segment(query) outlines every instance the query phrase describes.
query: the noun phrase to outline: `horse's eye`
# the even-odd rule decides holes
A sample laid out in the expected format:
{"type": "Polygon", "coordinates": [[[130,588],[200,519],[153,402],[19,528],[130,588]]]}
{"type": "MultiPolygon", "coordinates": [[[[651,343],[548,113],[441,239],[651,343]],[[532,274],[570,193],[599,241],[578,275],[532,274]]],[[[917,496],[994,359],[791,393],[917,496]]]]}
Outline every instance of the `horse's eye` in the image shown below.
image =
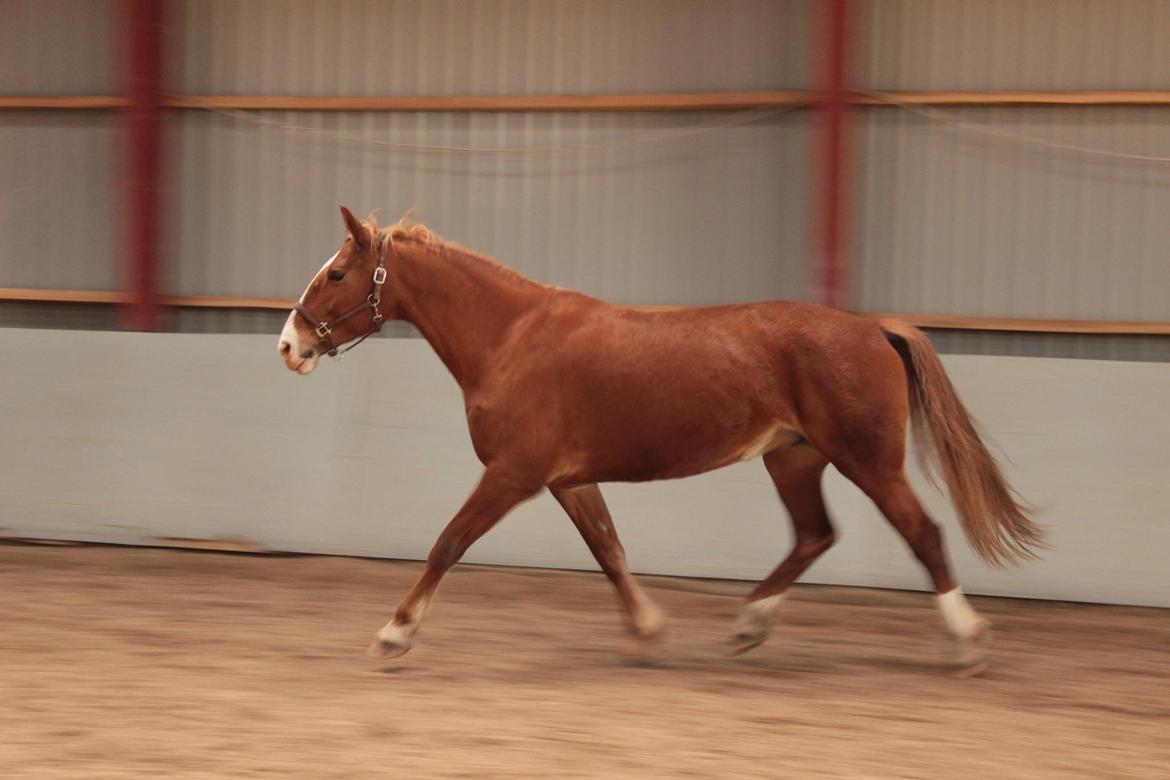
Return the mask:
{"type": "Polygon", "coordinates": [[[341,282],[345,276],[345,272],[340,270],[331,270],[328,274],[328,278],[330,282],[341,282]]]}

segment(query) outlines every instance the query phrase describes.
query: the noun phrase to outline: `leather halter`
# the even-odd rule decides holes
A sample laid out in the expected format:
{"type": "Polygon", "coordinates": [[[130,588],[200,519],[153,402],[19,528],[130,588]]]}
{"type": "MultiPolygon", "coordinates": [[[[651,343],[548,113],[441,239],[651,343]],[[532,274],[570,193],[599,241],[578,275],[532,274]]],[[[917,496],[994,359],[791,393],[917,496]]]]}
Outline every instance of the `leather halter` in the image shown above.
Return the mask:
{"type": "Polygon", "coordinates": [[[332,338],[333,328],[367,310],[371,311],[372,321],[370,330],[341,352],[345,352],[355,347],[371,335],[380,331],[384,318],[379,308],[381,300],[381,288],[387,279],[386,254],[394,254],[392,239],[384,234],[379,237],[377,256],[377,265],[373,271],[372,290],[365,301],[339,316],[331,322],[318,320],[303,303],[299,302],[294,305],[294,310],[313,328],[319,343],[320,351],[331,356],[337,356],[339,351],[332,338]]]}

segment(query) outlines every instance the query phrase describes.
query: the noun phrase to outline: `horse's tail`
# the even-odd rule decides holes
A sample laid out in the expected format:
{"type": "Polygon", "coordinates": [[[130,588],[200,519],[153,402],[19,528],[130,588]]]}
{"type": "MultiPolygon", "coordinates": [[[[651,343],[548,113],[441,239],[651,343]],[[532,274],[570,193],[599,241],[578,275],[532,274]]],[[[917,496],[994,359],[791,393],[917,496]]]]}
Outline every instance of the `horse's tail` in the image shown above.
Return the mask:
{"type": "Polygon", "coordinates": [[[982,442],[972,420],[944,369],[941,360],[924,333],[907,323],[893,319],[880,321],[880,326],[904,362],[908,376],[912,427],[918,455],[926,473],[930,477],[932,462],[941,471],[969,542],[977,554],[991,565],[1001,566],[1006,563],[1038,557],[1033,549],[1043,546],[1041,530],[1030,518],[1030,509],[1019,502],[1004,477],[998,464],[982,442]]]}

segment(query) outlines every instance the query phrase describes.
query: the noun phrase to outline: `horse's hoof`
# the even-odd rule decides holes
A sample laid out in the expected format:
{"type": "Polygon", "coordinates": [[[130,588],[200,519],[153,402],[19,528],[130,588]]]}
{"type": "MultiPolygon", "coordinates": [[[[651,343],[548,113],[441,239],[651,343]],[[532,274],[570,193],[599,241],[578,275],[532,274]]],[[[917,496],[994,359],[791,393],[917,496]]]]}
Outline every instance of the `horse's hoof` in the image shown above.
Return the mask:
{"type": "Polygon", "coordinates": [[[740,655],[749,651],[766,641],[772,630],[775,612],[784,594],[779,594],[745,602],[742,606],[734,624],[731,645],[730,655],[740,655]]]}
{"type": "Polygon", "coordinates": [[[965,677],[977,676],[987,668],[988,662],[988,649],[991,639],[991,625],[986,621],[981,621],[976,631],[971,637],[956,642],[955,670],[957,675],[965,677]]]}
{"type": "Polygon", "coordinates": [[[667,622],[661,613],[656,613],[650,618],[631,628],[631,633],[640,644],[646,646],[652,646],[661,644],[667,633],[667,622]]]}
{"type": "Polygon", "coordinates": [[[367,650],[367,655],[373,658],[384,659],[396,658],[403,655],[410,650],[411,646],[409,643],[397,643],[388,641],[380,638],[376,638],[367,650]]]}
{"type": "Polygon", "coordinates": [[[368,651],[369,656],[377,658],[394,658],[404,654],[412,647],[411,635],[414,631],[408,631],[402,626],[391,623],[379,630],[368,651]]]}
{"type": "Polygon", "coordinates": [[[737,632],[732,636],[731,645],[728,655],[733,656],[742,655],[764,643],[768,637],[768,632],[737,632]]]}
{"type": "Polygon", "coordinates": [[[961,661],[958,663],[954,671],[955,676],[963,678],[976,677],[981,675],[988,668],[988,663],[986,655],[961,661]]]}

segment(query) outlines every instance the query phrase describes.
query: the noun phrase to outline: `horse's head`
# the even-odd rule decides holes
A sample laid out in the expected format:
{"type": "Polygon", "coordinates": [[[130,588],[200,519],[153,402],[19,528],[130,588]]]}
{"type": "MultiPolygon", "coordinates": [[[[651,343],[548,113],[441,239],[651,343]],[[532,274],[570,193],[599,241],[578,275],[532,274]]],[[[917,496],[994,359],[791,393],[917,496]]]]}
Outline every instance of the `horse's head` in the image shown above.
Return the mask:
{"type": "Polygon", "coordinates": [[[340,207],[348,234],[340,249],[324,265],[312,280],[290,314],[280,336],[278,350],[288,368],[300,374],[307,374],[314,370],[322,353],[336,354],[339,346],[363,337],[380,329],[388,304],[382,301],[382,287],[387,278],[386,259],[393,251],[388,238],[377,234],[375,230],[361,223],[344,205],[340,207]]]}

